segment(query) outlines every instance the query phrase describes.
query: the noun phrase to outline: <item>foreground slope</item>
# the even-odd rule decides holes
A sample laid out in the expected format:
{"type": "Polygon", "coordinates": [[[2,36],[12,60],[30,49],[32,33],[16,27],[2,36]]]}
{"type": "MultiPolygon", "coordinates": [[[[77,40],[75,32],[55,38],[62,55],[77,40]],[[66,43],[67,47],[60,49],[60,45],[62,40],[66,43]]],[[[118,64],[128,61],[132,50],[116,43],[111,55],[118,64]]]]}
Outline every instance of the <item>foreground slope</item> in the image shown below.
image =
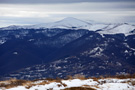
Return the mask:
{"type": "Polygon", "coordinates": [[[112,78],[111,78],[95,79],[97,78],[93,79],[77,79],[61,80],[43,80],[31,81],[15,80],[4,81],[0,82],[0,90],[29,90],[134,90],[135,88],[135,79],[133,78],[122,79],[112,78]]]}

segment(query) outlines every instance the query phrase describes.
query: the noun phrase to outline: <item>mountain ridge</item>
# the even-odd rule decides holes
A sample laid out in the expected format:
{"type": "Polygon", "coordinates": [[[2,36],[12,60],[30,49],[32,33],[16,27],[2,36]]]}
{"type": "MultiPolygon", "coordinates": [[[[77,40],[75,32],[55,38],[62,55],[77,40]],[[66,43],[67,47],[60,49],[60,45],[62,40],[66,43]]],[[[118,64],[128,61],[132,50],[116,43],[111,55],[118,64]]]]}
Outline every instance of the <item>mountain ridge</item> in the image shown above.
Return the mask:
{"type": "Polygon", "coordinates": [[[90,31],[96,31],[99,33],[102,34],[114,34],[121,33],[126,35],[126,36],[128,35],[135,34],[133,31],[135,31],[135,26],[131,24],[125,23],[106,24],[96,23],[98,24],[94,23],[96,24],[85,22],[87,21],[80,20],[72,17],[68,17],[63,19],[62,20],[50,23],[45,23],[33,25],[29,25],[21,26],[14,25],[6,27],[0,28],[0,30],[11,30],[15,29],[13,30],[18,29],[47,29],[45,28],[51,29],[55,28],[68,29],[72,29],[76,30],[81,29],[86,29],[90,31]],[[96,30],[101,30],[99,31],[96,30]]]}
{"type": "Polygon", "coordinates": [[[0,75],[4,78],[8,78],[29,79],[34,79],[50,77],[60,77],[62,78],[68,75],[83,74],[87,77],[92,76],[108,75],[125,74],[129,73],[131,74],[135,72],[135,35],[135,31],[134,26],[126,23],[120,24],[91,24],[90,27],[92,29],[86,29],[85,25],[90,25],[80,20],[71,18],[67,18],[67,19],[59,22],[55,22],[47,25],[47,26],[52,28],[44,28],[40,26],[45,24],[37,25],[40,27],[34,26],[26,26],[30,28],[26,28],[19,26],[12,26],[7,29],[6,28],[0,29],[0,75]],[[64,23],[66,25],[64,29],[63,27],[64,23]],[[63,25],[61,26],[58,25],[63,25]]]}
{"type": "Polygon", "coordinates": [[[76,30],[72,29],[45,29],[29,30],[21,29],[19,30],[11,30],[7,31],[7,30],[0,31],[0,39],[6,38],[6,41],[0,45],[0,67],[1,75],[5,76],[1,78],[6,78],[11,77],[9,78],[28,79],[34,79],[50,77],[60,77],[62,78],[68,76],[66,75],[83,74],[88,77],[91,76],[109,75],[133,73],[135,70],[135,66],[134,68],[135,62],[135,45],[134,47],[135,39],[135,35],[132,35],[126,36],[123,34],[114,34],[112,35],[108,34],[102,35],[94,31],[91,31],[83,29],[76,30]]]}

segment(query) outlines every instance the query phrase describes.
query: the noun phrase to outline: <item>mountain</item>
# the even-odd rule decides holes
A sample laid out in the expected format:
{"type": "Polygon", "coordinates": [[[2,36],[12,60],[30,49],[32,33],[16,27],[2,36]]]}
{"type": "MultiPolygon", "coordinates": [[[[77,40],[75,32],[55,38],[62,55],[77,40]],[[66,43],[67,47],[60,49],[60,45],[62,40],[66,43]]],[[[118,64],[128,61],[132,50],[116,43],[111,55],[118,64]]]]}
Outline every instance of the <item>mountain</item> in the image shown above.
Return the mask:
{"type": "Polygon", "coordinates": [[[92,23],[85,21],[87,22],[71,17],[67,17],[69,18],[63,18],[65,19],[56,22],[50,23],[44,23],[35,25],[31,25],[19,26],[14,25],[2,28],[0,28],[0,30],[9,30],[24,29],[44,29],[51,28],[49,29],[55,28],[68,29],[72,29],[76,30],[81,29],[86,29],[91,31],[95,31],[99,30],[98,33],[103,34],[114,34],[121,33],[126,35],[130,35],[133,34],[134,30],[135,32],[135,25],[133,25],[126,23],[116,23],[112,24],[114,23],[110,24],[94,23],[90,22],[92,23]]]}
{"type": "Polygon", "coordinates": [[[62,20],[49,24],[44,27],[49,28],[61,28],[74,29],[89,29],[89,27],[91,24],[81,20],[75,18],[69,17],[67,18],[66,18],[62,20]]]}
{"type": "Polygon", "coordinates": [[[24,28],[22,29],[38,29],[45,28],[43,29],[48,28],[57,28],[72,29],[82,29],[80,28],[85,29],[89,29],[89,27],[91,24],[87,22],[74,18],[70,17],[67,18],[63,18],[65,19],[56,22],[50,23],[45,23],[34,25],[21,26],[17,26],[15,25],[3,28],[1,29],[5,30],[18,29],[24,28]]]}
{"type": "Polygon", "coordinates": [[[125,23],[123,24],[115,24],[111,25],[111,24],[104,28],[103,27],[103,31],[99,31],[99,33],[106,34],[113,34],[122,33],[126,35],[128,35],[132,34],[133,31],[135,31],[135,26],[134,25],[130,25],[130,24],[125,23]]]}
{"type": "MultiPolygon", "coordinates": [[[[82,74],[87,77],[91,76],[110,75],[122,74],[133,73],[135,72],[135,37],[135,33],[134,26],[126,23],[120,24],[92,24],[73,18],[67,18],[60,21],[54,23],[48,24],[52,28],[44,28],[39,25],[34,27],[39,26],[41,28],[29,28],[25,28],[21,26],[14,26],[14,28],[11,26],[5,28],[1,28],[0,33],[0,71],[1,79],[13,78],[24,79],[36,79],[50,77],[60,77],[64,78],[68,75],[82,74]],[[87,28],[81,29],[86,26],[90,26],[91,29],[85,29],[87,28]],[[60,27],[64,25],[67,28],[60,27]],[[51,26],[56,26],[54,27],[51,26]]],[[[35,26],[28,26],[26,27],[33,27],[35,26]]],[[[41,24],[44,26],[46,25],[41,24]]]]}

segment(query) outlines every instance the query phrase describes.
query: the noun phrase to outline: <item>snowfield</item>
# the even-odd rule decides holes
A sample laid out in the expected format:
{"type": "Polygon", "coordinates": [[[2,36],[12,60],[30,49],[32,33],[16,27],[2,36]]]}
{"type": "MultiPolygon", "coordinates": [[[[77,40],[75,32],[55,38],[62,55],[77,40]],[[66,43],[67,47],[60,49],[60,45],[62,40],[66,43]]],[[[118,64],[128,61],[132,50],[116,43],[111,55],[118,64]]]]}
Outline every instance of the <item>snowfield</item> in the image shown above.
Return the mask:
{"type": "MultiPolygon", "coordinates": [[[[65,80],[55,81],[41,80],[33,82],[31,82],[31,84],[32,86],[28,88],[29,83],[28,85],[27,83],[21,86],[19,86],[7,89],[3,87],[0,87],[0,90],[63,90],[67,88],[76,87],[92,88],[94,90],[135,90],[135,79],[117,79],[110,78],[106,79],[84,79],[86,80],[77,79],[65,80]],[[46,82],[46,84],[44,83],[43,85],[43,82],[46,82]]],[[[0,82],[0,84],[2,83],[9,84],[8,82],[0,82]]]]}

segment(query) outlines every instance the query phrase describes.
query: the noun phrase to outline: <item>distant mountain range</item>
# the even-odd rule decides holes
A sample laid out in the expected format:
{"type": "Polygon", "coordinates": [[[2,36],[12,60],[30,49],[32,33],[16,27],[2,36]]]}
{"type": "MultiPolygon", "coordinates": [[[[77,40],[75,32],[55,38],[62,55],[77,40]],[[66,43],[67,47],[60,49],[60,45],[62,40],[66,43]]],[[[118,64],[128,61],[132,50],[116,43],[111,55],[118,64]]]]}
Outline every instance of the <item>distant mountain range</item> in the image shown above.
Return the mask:
{"type": "Polygon", "coordinates": [[[2,28],[0,29],[3,30],[11,30],[15,29],[13,30],[20,29],[42,29],[51,28],[49,29],[55,28],[70,29],[75,29],[73,30],[82,29],[86,29],[90,31],[93,31],[102,30],[97,32],[103,34],[111,34],[122,33],[128,35],[133,33],[131,32],[135,32],[135,25],[133,25],[126,23],[117,23],[113,24],[115,23],[111,24],[110,23],[108,24],[96,23],[92,23],[80,20],[72,17],[67,17],[69,18],[66,18],[62,20],[56,22],[50,23],[45,23],[34,25],[30,25],[20,26],[14,25],[2,28]]]}
{"type": "Polygon", "coordinates": [[[89,76],[111,75],[120,74],[135,73],[135,26],[130,24],[125,23],[111,24],[102,24],[90,23],[70,17],[57,22],[34,25],[20,26],[11,26],[0,28],[0,71],[1,79],[13,78],[24,79],[33,79],[51,77],[60,77],[65,78],[67,75],[82,74],[88,77],[89,76]]]}

